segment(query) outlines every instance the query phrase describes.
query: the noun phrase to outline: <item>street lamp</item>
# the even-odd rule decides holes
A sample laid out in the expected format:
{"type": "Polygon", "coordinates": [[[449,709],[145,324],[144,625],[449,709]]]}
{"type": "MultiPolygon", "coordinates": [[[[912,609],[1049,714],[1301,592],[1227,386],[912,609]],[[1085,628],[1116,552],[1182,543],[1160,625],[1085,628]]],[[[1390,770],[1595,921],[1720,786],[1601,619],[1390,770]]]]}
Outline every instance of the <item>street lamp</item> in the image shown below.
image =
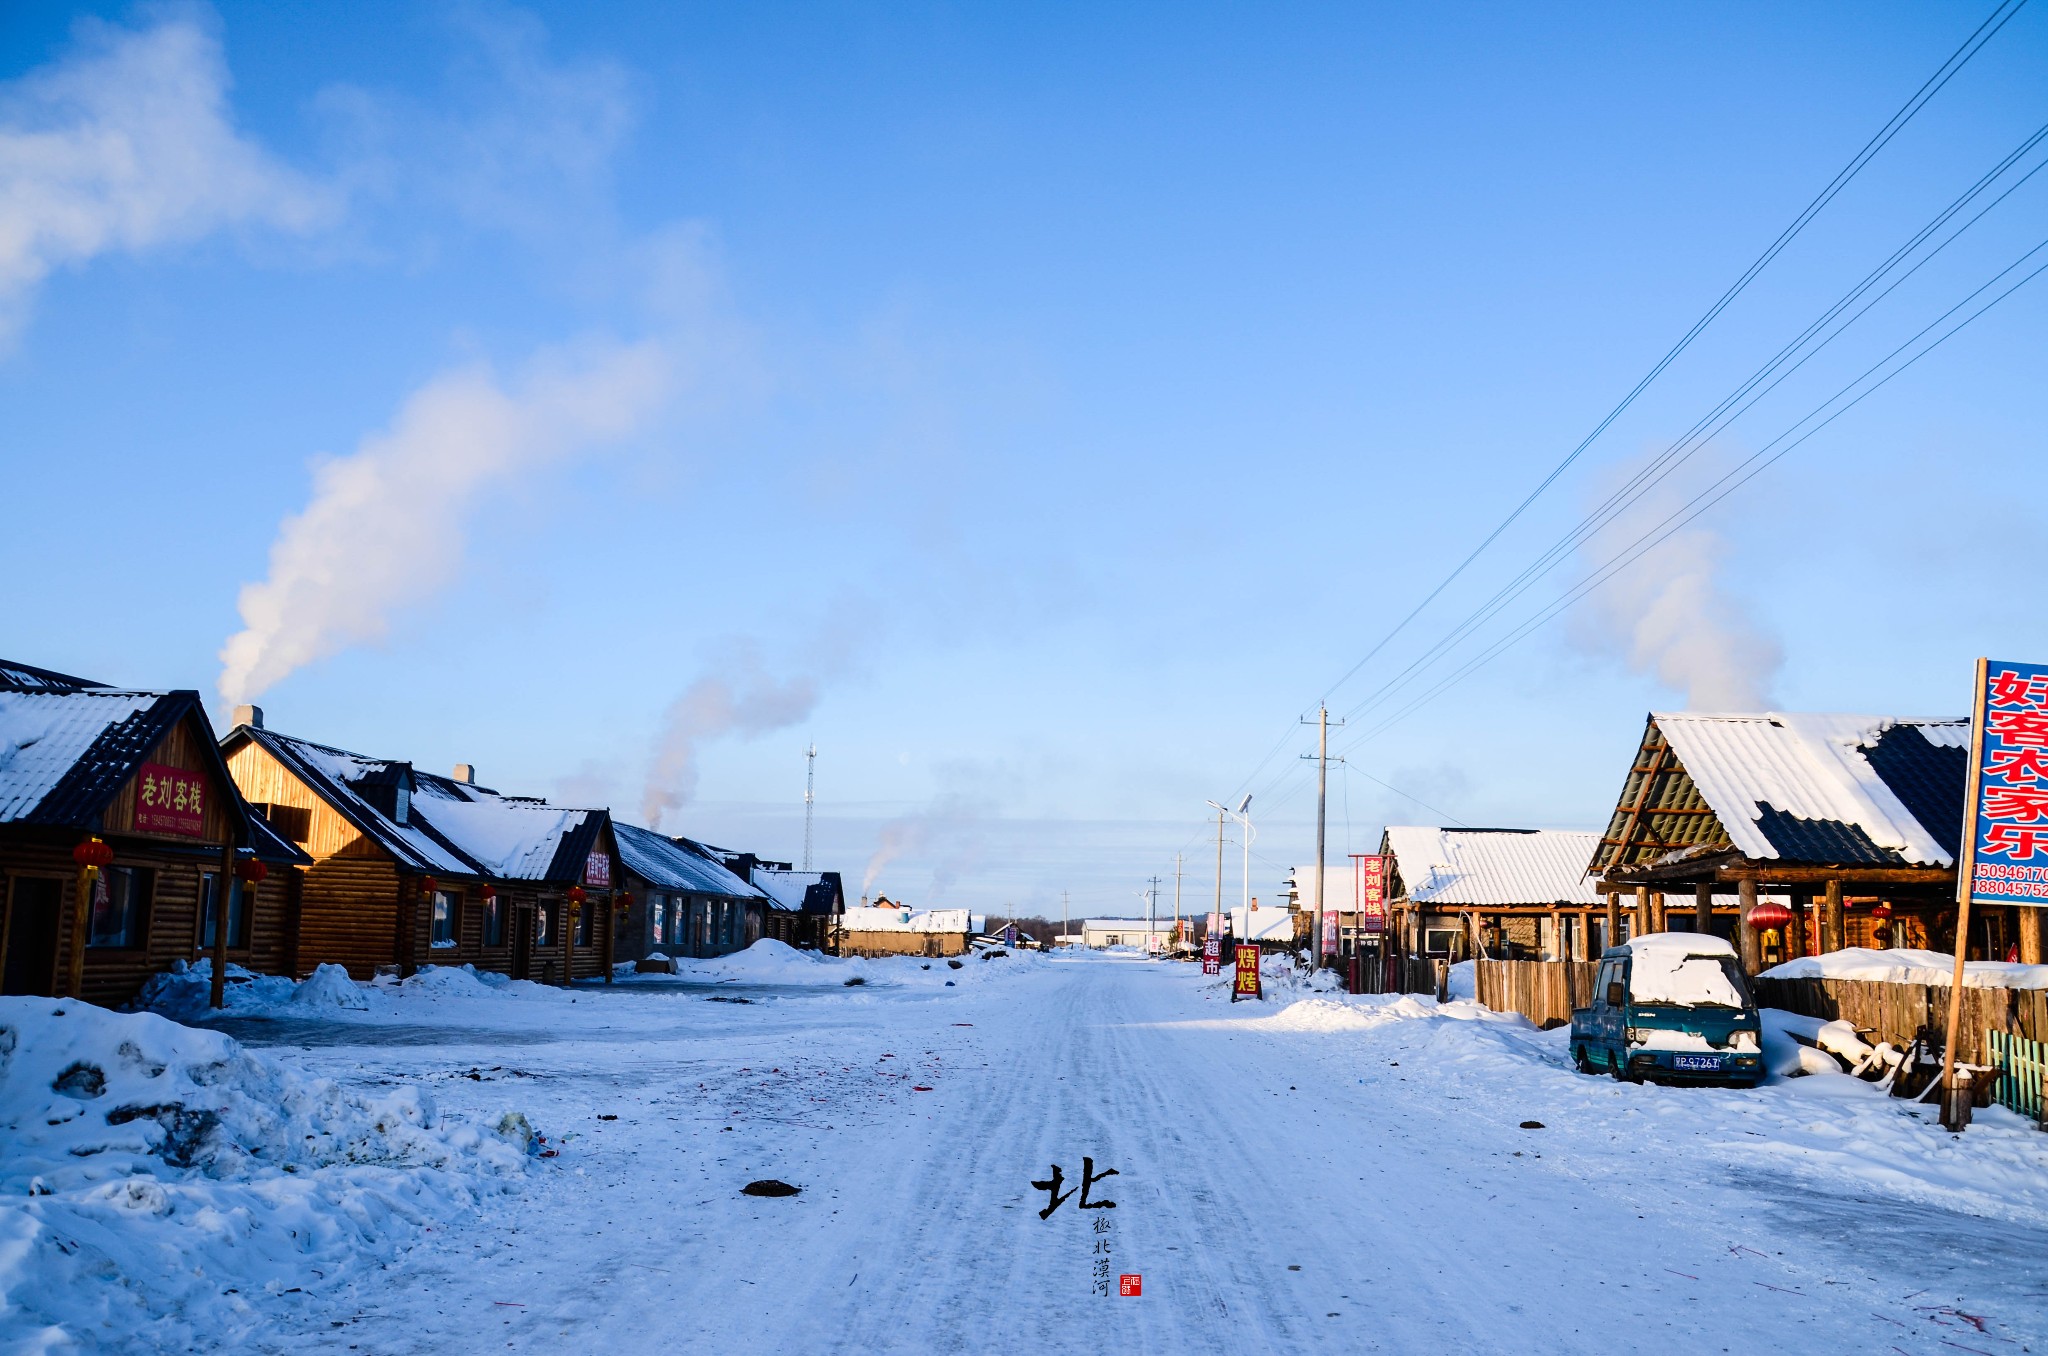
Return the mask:
{"type": "Polygon", "coordinates": [[[1248,915],[1250,902],[1249,887],[1250,857],[1251,843],[1256,834],[1246,811],[1253,796],[1247,792],[1236,809],[1232,810],[1213,800],[1206,802],[1222,814],[1237,820],[1243,825],[1245,832],[1243,848],[1243,882],[1242,905],[1247,914],[1246,925],[1249,930],[1250,922],[1248,915]]]}

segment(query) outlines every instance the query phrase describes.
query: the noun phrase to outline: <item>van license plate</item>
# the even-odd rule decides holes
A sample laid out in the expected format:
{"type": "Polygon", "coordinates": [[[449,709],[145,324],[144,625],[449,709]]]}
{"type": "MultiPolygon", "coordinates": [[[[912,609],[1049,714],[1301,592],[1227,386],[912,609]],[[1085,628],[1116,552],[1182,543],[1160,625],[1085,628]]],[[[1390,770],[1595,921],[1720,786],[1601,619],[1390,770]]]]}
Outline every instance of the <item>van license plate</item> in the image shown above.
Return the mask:
{"type": "Polygon", "coordinates": [[[1675,1067],[1681,1070],[1719,1071],[1723,1066],[1723,1057],[1714,1055],[1696,1055],[1680,1054],[1675,1057],[1675,1067]]]}

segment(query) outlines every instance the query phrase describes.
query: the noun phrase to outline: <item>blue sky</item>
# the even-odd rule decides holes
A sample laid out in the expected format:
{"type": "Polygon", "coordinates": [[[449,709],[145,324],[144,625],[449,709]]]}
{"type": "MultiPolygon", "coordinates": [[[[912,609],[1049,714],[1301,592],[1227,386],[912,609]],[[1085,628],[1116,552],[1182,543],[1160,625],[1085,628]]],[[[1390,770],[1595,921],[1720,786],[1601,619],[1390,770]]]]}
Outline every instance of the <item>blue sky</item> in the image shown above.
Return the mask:
{"type": "MultiPolygon", "coordinates": [[[[1203,800],[1254,789],[1256,893],[1312,852],[1311,733],[1294,726],[1589,430],[1991,10],[1983,3],[1861,6],[289,6],[14,8],[0,25],[0,458],[13,513],[0,541],[0,653],[114,681],[256,698],[278,729],[436,768],[468,760],[501,789],[611,804],[623,816],[770,854],[799,855],[805,744],[818,744],[819,862],[915,902],[1120,913],[1186,849],[1191,899],[1214,889],[1203,800]]],[[[1429,704],[1358,706],[2048,118],[2048,11],[2023,9],[1476,566],[1332,697],[1349,763],[1332,774],[1332,856],[1369,849],[1386,821],[1599,826],[1650,708],[1746,704],[1923,715],[1960,712],[1976,653],[2038,658],[2048,610],[2027,566],[2043,549],[2048,279],[2024,288],[1616,579],[1429,704]]],[[[1791,423],[2048,234],[2048,172],[2024,184],[1521,603],[1517,618],[1791,423]]]]}

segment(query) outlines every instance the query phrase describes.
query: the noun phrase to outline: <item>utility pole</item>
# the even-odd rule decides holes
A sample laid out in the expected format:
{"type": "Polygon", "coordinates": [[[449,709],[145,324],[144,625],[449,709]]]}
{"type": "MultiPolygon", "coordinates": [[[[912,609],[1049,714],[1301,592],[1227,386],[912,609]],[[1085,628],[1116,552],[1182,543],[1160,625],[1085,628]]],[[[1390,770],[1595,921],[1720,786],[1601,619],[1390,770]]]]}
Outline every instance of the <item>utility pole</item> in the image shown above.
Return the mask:
{"type": "Polygon", "coordinates": [[[1316,723],[1319,730],[1318,752],[1313,756],[1317,762],[1317,817],[1313,896],[1314,908],[1310,950],[1310,970],[1312,974],[1321,967],[1325,896],[1326,806],[1329,720],[1326,703],[1320,705],[1316,723]]]}
{"type": "Polygon", "coordinates": [[[1158,890],[1161,880],[1158,876],[1154,876],[1148,880],[1149,887],[1146,893],[1147,903],[1147,935],[1146,952],[1150,954],[1156,934],[1156,906],[1158,890]]]}
{"type": "Polygon", "coordinates": [[[803,870],[807,872],[812,869],[815,759],[818,753],[813,742],[806,748],[807,776],[804,801],[805,809],[805,821],[803,870]]]}
{"type": "Polygon", "coordinates": [[[1177,943],[1181,918],[1182,868],[1182,854],[1177,851],[1175,870],[1174,923],[1173,936],[1177,943]]]}
{"type": "Polygon", "coordinates": [[[1216,880],[1214,913],[1211,919],[1217,926],[1221,927],[1223,887],[1224,824],[1225,811],[1218,805],[1217,826],[1216,880]]]}
{"type": "Polygon", "coordinates": [[[1068,920],[1069,912],[1068,891],[1063,889],[1062,894],[1062,921],[1061,936],[1063,940],[1070,932],[1070,925],[1068,920]]]}

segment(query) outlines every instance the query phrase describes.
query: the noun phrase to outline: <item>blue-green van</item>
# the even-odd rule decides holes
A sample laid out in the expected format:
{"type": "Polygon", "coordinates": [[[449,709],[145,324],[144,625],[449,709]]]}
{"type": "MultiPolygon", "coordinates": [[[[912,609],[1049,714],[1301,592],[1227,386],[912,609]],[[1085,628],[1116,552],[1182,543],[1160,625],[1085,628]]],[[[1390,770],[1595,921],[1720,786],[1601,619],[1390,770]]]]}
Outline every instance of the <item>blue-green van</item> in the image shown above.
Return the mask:
{"type": "Polygon", "coordinates": [[[1764,1077],[1760,1015],[1729,942],[1707,934],[1660,933],[1641,936],[1606,951],[1599,962],[1590,1006],[1575,1010],[1570,1025],[1571,1049],[1575,1065],[1584,1073],[1607,1072],[1619,1079],[1728,1084],[1752,1087],[1764,1077]]]}

